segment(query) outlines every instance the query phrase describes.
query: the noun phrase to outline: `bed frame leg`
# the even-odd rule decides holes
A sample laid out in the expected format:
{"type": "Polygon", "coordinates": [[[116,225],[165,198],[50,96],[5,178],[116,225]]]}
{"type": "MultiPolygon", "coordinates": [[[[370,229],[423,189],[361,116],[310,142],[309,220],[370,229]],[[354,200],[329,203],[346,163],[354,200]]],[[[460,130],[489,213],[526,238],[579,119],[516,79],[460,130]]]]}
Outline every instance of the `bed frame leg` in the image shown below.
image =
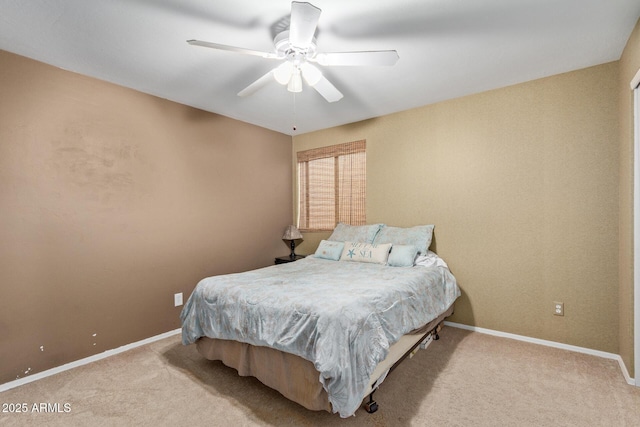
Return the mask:
{"type": "Polygon", "coordinates": [[[439,323],[434,330],[433,336],[433,340],[439,340],[439,333],[442,327],[442,323],[439,323]]]}
{"type": "Polygon", "coordinates": [[[375,392],[371,392],[369,396],[369,401],[365,403],[365,409],[369,414],[375,413],[378,409],[378,405],[373,399],[373,393],[375,392]]]}

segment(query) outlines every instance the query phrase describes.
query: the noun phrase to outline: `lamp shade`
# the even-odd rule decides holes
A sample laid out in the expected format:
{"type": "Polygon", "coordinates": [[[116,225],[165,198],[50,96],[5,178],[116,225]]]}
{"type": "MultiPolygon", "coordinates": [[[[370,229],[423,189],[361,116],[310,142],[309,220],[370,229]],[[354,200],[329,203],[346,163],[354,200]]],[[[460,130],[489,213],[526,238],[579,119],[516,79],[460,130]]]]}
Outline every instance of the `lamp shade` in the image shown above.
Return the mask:
{"type": "Polygon", "coordinates": [[[293,225],[289,225],[286,229],[282,238],[284,240],[291,240],[302,239],[303,237],[297,227],[293,225]]]}

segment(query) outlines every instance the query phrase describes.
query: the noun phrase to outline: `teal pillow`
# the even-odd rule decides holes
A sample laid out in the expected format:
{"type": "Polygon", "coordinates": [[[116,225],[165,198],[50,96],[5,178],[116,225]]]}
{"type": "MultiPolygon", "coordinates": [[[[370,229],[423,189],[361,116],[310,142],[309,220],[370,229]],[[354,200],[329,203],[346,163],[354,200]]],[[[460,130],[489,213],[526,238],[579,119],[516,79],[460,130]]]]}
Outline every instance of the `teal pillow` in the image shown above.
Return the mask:
{"type": "Polygon", "coordinates": [[[341,242],[334,241],[322,240],[319,245],[315,253],[315,257],[337,261],[340,259],[345,243],[341,242]]]}
{"type": "Polygon", "coordinates": [[[409,267],[413,266],[418,253],[418,247],[411,245],[393,245],[390,253],[387,262],[389,266],[398,267],[409,267]]]}
{"type": "Polygon", "coordinates": [[[346,241],[372,244],[379,231],[385,224],[376,224],[357,226],[350,225],[342,223],[338,223],[328,240],[346,242],[346,241]]]}
{"type": "Polygon", "coordinates": [[[432,240],[434,225],[423,225],[406,228],[387,226],[380,229],[375,238],[374,243],[377,244],[390,243],[394,245],[413,245],[417,247],[420,254],[426,254],[432,240]]]}

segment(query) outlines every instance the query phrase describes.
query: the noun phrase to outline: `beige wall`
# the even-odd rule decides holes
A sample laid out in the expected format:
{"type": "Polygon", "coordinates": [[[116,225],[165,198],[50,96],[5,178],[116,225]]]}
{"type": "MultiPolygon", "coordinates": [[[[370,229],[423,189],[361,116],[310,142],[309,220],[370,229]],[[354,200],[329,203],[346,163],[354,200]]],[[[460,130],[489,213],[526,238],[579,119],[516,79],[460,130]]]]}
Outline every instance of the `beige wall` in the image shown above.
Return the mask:
{"type": "MultiPolygon", "coordinates": [[[[381,222],[397,226],[436,224],[434,248],[449,264],[463,291],[451,321],[615,353],[619,350],[618,320],[618,196],[619,174],[618,113],[618,62],[615,62],[348,125],[294,137],[294,151],[360,139],[367,139],[367,218],[370,223],[381,222]],[[565,302],[565,317],[553,316],[553,301],[565,302]]],[[[307,234],[299,253],[310,253],[327,233],[307,234]]]]}
{"type": "Polygon", "coordinates": [[[633,93],[630,88],[630,82],[640,68],[640,22],[639,20],[628,41],[620,61],[620,76],[619,83],[620,97],[620,182],[620,242],[619,253],[620,275],[619,297],[620,313],[620,354],[631,375],[634,376],[634,329],[633,324],[634,320],[633,245],[633,163],[634,141],[634,123],[633,118],[634,110],[633,93]]]}
{"type": "Polygon", "coordinates": [[[173,308],[173,293],[184,292],[185,301],[198,280],[209,275],[245,270],[272,264],[274,257],[288,253],[280,235],[291,220],[290,137],[85,77],[0,51],[0,384],[12,380],[178,328],[180,308],[173,308]]]}

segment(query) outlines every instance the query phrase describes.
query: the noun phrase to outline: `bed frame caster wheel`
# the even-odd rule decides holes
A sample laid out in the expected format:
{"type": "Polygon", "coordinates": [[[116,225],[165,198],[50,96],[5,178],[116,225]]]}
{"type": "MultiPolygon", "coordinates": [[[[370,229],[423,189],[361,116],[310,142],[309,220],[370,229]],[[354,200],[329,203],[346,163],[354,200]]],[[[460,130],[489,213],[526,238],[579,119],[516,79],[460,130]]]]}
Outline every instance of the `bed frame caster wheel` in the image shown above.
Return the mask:
{"type": "Polygon", "coordinates": [[[378,404],[374,401],[370,401],[366,403],[365,404],[365,410],[369,413],[371,414],[376,412],[378,409],[378,404]]]}

